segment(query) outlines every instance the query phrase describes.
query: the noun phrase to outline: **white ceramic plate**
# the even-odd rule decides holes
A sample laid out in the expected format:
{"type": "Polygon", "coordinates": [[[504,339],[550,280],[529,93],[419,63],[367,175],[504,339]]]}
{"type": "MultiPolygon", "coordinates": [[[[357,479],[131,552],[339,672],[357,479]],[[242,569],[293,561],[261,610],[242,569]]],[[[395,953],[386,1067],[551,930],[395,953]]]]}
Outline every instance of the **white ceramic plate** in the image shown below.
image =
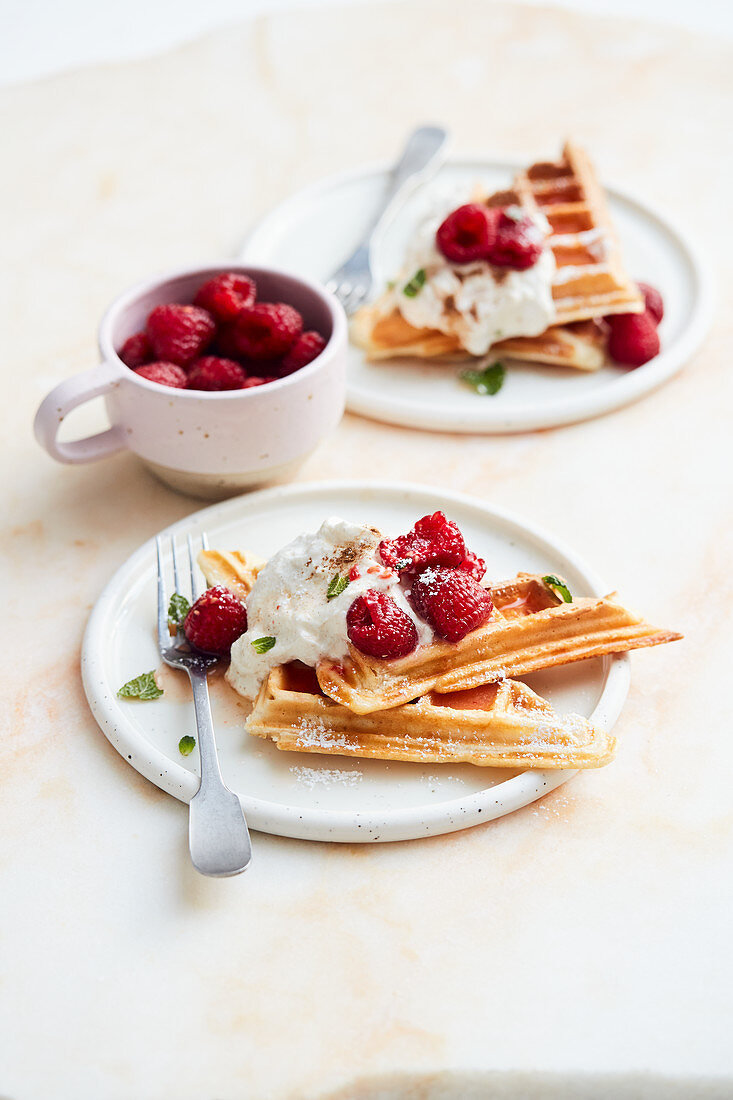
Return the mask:
{"type": "MultiPolygon", "coordinates": [[[[401,840],[449,832],[496,818],[531,802],[575,774],[567,771],[510,771],[469,766],[425,766],[283,752],[267,741],[247,736],[243,726],[245,712],[223,680],[213,685],[212,698],[224,781],[240,795],[250,825],[255,829],[298,838],[354,842],[401,840]]],[[[186,534],[207,531],[213,548],[249,548],[267,557],[300,532],[315,529],[330,514],[375,524],[389,534],[408,530],[420,515],[441,508],[460,525],[469,546],[486,559],[491,576],[499,580],[520,570],[564,575],[576,595],[599,595],[608,590],[573,553],[526,522],[471,498],[417,486],[370,483],[331,482],[262,491],[205,508],[166,530],[182,544],[186,534]]],[[[95,605],[83,640],[82,667],[85,690],[94,715],[110,742],[140,773],[177,798],[188,802],[198,787],[198,750],[185,759],[177,750],[181,736],[196,733],[186,676],[168,670],[165,694],[153,703],[119,700],[115,693],[124,682],[159,665],[155,637],[156,579],[154,540],[148,541],[118,570],[95,605]]],[[[575,711],[610,729],[618,716],[629,688],[628,657],[602,658],[526,678],[529,683],[561,711],[575,711]]]]}
{"type": "MultiPolygon", "coordinates": [[[[712,304],[708,277],[694,247],[684,235],[652,210],[620,191],[608,189],[610,208],[621,238],[626,266],[633,277],[658,286],[665,299],[665,317],[660,329],[662,353],[636,371],[610,366],[589,374],[568,369],[510,363],[503,388],[497,396],[479,396],[458,380],[459,367],[404,360],[380,365],[369,364],[357,348],[351,347],[347,402],[349,410],[389,422],[426,429],[497,433],[553,427],[609,412],[648,393],[680,369],[701,343],[709,324],[712,304]]],[[[379,167],[331,177],[290,197],[264,218],[248,236],[240,258],[248,263],[270,265],[324,282],[362,238],[386,184],[387,168],[379,167]]],[[[410,196],[389,221],[374,246],[372,259],[377,288],[382,288],[400,267],[405,245],[414,226],[438,194],[466,195],[478,179],[491,191],[508,186],[519,166],[508,162],[476,159],[449,161],[431,182],[410,196]]]]}

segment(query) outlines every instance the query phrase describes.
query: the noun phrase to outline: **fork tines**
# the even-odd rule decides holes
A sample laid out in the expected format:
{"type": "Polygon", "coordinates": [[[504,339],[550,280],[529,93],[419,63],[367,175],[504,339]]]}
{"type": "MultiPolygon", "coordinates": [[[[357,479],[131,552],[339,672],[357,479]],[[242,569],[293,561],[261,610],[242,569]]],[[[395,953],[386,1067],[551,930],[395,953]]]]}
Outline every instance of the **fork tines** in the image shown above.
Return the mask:
{"type": "MultiPolygon", "coordinates": [[[[197,573],[194,536],[189,532],[186,539],[188,558],[188,580],[179,570],[175,535],[168,536],[169,554],[173,577],[173,591],[168,594],[165,579],[164,557],[165,553],[163,536],[156,536],[158,622],[158,643],[161,650],[170,646],[171,640],[168,624],[168,611],[171,596],[175,593],[182,595],[192,603],[197,599],[203,589],[197,573]],[[183,586],[180,580],[183,575],[183,586]]],[[[209,545],[206,533],[202,531],[199,536],[201,548],[207,550],[209,545]]]]}

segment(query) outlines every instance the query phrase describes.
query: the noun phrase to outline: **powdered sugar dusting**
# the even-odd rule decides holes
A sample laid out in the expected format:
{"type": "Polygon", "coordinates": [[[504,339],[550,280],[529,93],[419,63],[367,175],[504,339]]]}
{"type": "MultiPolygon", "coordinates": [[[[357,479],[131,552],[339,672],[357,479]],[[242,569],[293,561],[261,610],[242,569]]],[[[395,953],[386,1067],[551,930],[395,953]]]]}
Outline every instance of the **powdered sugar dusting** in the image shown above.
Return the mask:
{"type": "Polygon", "coordinates": [[[312,789],[317,786],[331,786],[336,784],[348,787],[355,787],[363,778],[363,773],[356,771],[347,771],[339,769],[313,768],[302,766],[291,766],[289,770],[299,785],[308,789],[312,789]]]}
{"type": "Polygon", "coordinates": [[[349,748],[353,744],[346,735],[328,729],[320,719],[308,716],[299,718],[294,726],[298,733],[298,743],[304,747],[313,748],[349,748]]]}

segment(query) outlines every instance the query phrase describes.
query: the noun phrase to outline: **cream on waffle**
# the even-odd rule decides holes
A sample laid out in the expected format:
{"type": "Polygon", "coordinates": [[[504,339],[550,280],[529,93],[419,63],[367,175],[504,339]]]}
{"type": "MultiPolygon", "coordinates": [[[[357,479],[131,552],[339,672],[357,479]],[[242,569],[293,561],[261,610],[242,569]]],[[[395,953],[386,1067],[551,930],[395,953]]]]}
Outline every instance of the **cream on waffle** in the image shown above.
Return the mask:
{"type": "Polygon", "coordinates": [[[396,660],[382,660],[364,655],[351,646],[349,658],[341,662],[322,660],[316,669],[321,689],[334,700],[361,714],[401,705],[432,692],[452,692],[585,659],[678,640],[681,634],[652,627],[635,613],[623,607],[612,595],[599,598],[580,598],[564,603],[540,576],[519,573],[515,579],[489,587],[495,609],[489,621],[456,643],[438,640],[396,660]]]}
{"type": "Polygon", "coordinates": [[[313,670],[298,662],[273,669],[264,683],[247,722],[248,733],[271,740],[282,750],[428,763],[467,763],[487,767],[569,769],[602,767],[613,758],[616,739],[577,715],[561,716],[526,685],[509,680],[467,691],[421,697],[413,704],[359,715],[322,694],[313,670]]]}
{"type": "MultiPolygon", "coordinates": [[[[551,291],[556,315],[548,330],[538,335],[514,336],[494,343],[490,353],[504,357],[589,371],[598,369],[605,362],[605,338],[599,326],[586,323],[616,312],[642,312],[644,300],[622,266],[619,245],[601,186],[585,151],[568,141],[558,162],[539,162],[517,176],[512,189],[476,198],[490,206],[520,206],[533,216],[540,212],[549,222],[550,232],[547,242],[556,262],[551,291]]],[[[373,361],[408,356],[427,360],[465,358],[468,354],[456,335],[431,328],[416,328],[406,320],[394,304],[394,296],[388,293],[375,303],[360,309],[351,321],[351,336],[373,361]]]]}

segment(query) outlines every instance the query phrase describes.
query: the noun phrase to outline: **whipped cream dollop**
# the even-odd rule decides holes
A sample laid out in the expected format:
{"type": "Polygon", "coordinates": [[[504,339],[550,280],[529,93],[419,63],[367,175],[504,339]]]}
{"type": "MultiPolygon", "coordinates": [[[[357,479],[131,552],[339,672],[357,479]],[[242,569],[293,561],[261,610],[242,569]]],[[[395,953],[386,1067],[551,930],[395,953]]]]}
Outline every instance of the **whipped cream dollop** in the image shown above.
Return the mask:
{"type": "MultiPolygon", "coordinates": [[[[496,267],[483,260],[458,265],[447,260],[436,246],[436,232],[443,220],[458,204],[454,201],[430,213],[418,227],[412,239],[404,264],[386,303],[386,309],[396,308],[408,323],[417,328],[434,329],[456,337],[464,349],[474,355],[484,355],[496,341],[515,336],[533,336],[544,332],[555,320],[552,285],[556,267],[553,252],[546,243],[535,264],[523,271],[496,267]],[[421,269],[425,272],[425,281],[414,295],[405,294],[404,289],[421,269]]],[[[542,214],[523,212],[534,223],[538,236],[544,240],[550,232],[549,224],[542,214]]]]}
{"type": "Polygon", "coordinates": [[[235,691],[252,700],[271,668],[297,659],[314,668],[323,657],[339,660],[347,655],[349,646],[345,616],[353,601],[369,589],[387,592],[416,625],[419,645],[429,644],[433,636],[431,629],[410,607],[398,575],[382,563],[376,550],[383,536],[376,528],[333,517],[326,520],[316,532],[302,534],[271,557],[258,576],[247,600],[248,630],[233,644],[227,678],[235,691]],[[274,644],[264,653],[252,644],[262,638],[275,639],[274,644]],[[353,577],[339,594],[333,596],[335,576],[343,580],[353,577]]]}

